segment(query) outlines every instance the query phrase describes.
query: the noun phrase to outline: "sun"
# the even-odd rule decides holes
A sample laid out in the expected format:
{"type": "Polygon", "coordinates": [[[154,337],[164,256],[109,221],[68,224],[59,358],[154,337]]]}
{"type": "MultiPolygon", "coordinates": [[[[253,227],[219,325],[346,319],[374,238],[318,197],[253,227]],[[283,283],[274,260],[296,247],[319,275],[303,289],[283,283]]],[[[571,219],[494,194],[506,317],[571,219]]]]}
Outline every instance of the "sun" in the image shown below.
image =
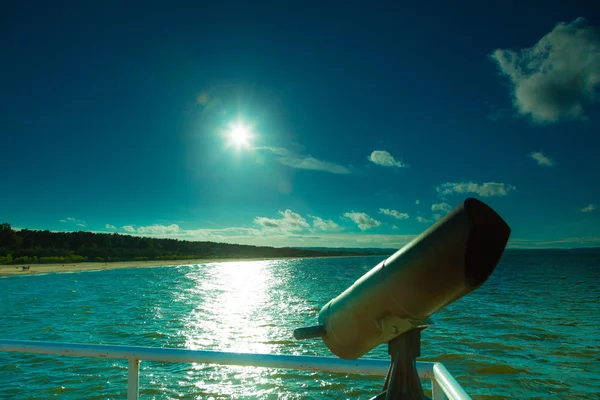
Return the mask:
{"type": "Polygon", "coordinates": [[[228,137],[229,145],[232,145],[238,148],[245,147],[249,146],[252,135],[251,131],[251,127],[242,123],[238,122],[231,125],[227,135],[228,137]]]}
{"type": "Polygon", "coordinates": [[[242,145],[247,144],[249,139],[249,131],[247,127],[240,124],[236,124],[232,129],[230,135],[231,139],[235,144],[242,145]]]}

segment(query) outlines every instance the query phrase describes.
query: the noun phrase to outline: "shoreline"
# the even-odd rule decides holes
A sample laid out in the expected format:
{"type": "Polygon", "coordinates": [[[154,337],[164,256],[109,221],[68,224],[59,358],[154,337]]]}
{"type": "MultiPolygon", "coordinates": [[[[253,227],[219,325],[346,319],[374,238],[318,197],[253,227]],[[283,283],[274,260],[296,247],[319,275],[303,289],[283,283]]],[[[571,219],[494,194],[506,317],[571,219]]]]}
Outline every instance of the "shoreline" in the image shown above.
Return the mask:
{"type": "Polygon", "coordinates": [[[185,265],[233,262],[245,262],[275,260],[309,259],[322,258],[332,258],[361,257],[359,256],[351,255],[347,256],[315,257],[280,257],[258,258],[232,258],[210,259],[172,260],[125,261],[123,262],[88,262],[76,263],[54,264],[22,264],[0,265],[0,277],[7,276],[20,276],[53,273],[61,273],[112,270],[111,269],[134,268],[171,267],[185,265]],[[29,268],[24,270],[27,265],[29,268]]]}
{"type": "Polygon", "coordinates": [[[171,267],[175,266],[213,263],[234,262],[244,262],[255,261],[276,260],[295,259],[299,257],[279,257],[275,258],[248,258],[214,259],[167,260],[129,261],[107,262],[90,262],[55,264],[28,264],[6,265],[0,265],[0,276],[19,276],[40,274],[55,273],[95,271],[99,271],[115,269],[133,268],[171,267]],[[25,265],[30,268],[24,270],[25,265]]]}

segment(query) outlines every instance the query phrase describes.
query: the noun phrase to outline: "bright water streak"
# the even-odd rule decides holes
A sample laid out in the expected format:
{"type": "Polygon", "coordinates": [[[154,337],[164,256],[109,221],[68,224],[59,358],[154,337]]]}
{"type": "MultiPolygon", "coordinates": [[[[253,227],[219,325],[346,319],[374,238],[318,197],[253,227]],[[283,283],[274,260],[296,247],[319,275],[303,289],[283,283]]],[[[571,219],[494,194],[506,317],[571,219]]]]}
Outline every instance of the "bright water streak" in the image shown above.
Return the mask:
{"type": "MultiPolygon", "coordinates": [[[[168,347],[248,352],[318,355],[331,355],[320,340],[297,342],[290,336],[293,328],[315,323],[319,308],[377,263],[382,258],[366,257],[229,263],[0,278],[0,338],[168,347]]],[[[600,256],[508,253],[489,281],[481,289],[453,304],[434,317],[435,325],[423,333],[422,359],[442,361],[474,399],[530,398],[582,399],[596,397],[600,386],[598,308],[600,301],[600,256]]],[[[271,398],[368,398],[381,390],[382,378],[241,367],[142,362],[139,392],[144,399],[271,398]]],[[[37,398],[91,399],[124,398],[126,390],[126,361],[1,353],[0,358],[0,398],[14,399],[37,398]]],[[[369,357],[386,358],[385,346],[370,352],[369,357]]]]}

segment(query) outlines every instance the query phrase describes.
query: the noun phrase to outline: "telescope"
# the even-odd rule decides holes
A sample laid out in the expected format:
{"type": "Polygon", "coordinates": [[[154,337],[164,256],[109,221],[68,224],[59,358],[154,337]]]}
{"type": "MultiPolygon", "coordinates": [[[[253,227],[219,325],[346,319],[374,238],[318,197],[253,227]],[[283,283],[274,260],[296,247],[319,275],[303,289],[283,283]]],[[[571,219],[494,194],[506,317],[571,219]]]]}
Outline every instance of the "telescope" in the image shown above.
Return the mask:
{"type": "Polygon", "coordinates": [[[391,362],[382,393],[372,399],[425,399],[416,368],[416,357],[420,357],[420,332],[433,324],[431,316],[445,307],[483,285],[492,274],[505,249],[511,230],[504,220],[491,208],[477,199],[468,198],[408,244],[365,274],[346,290],[323,306],[318,315],[318,325],[296,329],[293,336],[297,339],[321,338],[332,353],[343,359],[353,360],[362,356],[377,346],[387,343],[391,362]]]}

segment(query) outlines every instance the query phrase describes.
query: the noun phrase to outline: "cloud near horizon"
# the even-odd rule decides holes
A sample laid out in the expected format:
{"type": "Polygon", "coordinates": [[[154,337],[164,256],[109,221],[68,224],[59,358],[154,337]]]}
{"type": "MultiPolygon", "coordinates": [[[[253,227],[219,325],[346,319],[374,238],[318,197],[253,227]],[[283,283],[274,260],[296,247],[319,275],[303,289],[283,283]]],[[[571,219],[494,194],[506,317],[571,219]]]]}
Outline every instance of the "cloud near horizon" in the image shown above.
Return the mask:
{"type": "Polygon", "coordinates": [[[388,167],[407,168],[408,165],[400,161],[395,159],[388,151],[377,150],[372,152],[368,159],[373,163],[381,166],[388,167]]]}
{"type": "MultiPolygon", "coordinates": [[[[120,230],[134,236],[138,236],[196,241],[209,241],[213,242],[278,247],[361,247],[400,248],[417,236],[413,235],[325,232],[316,235],[312,229],[293,232],[282,232],[276,229],[261,229],[241,227],[233,227],[209,229],[181,229],[178,224],[162,225],[155,224],[148,226],[141,226],[137,228],[131,225],[122,226],[120,230]]],[[[540,248],[586,246],[597,245],[600,241],[600,237],[593,237],[574,237],[550,240],[536,239],[510,239],[508,248],[540,248]]],[[[418,215],[415,220],[421,223],[432,224],[433,220],[418,215]]],[[[280,212],[282,219],[297,219],[288,213],[280,212]]],[[[369,216],[363,213],[354,213],[360,218],[354,218],[360,223],[364,223],[360,216],[366,216],[368,221],[369,216]]],[[[589,212],[596,210],[596,206],[590,203],[585,209],[589,212]]],[[[376,222],[367,222],[367,225],[378,226],[382,223],[376,222]]],[[[109,234],[105,231],[91,231],[90,232],[109,234]]],[[[439,215],[433,214],[432,219],[439,218],[439,215]]],[[[23,228],[12,227],[17,231],[23,228]]]]}
{"type": "Polygon", "coordinates": [[[566,248],[589,247],[598,247],[600,244],[600,237],[586,236],[581,237],[572,237],[550,240],[543,240],[525,239],[513,238],[509,239],[508,246],[510,248],[566,248]]]}
{"type": "Polygon", "coordinates": [[[227,239],[231,237],[245,237],[256,236],[260,234],[260,230],[253,228],[231,227],[227,228],[209,229],[183,229],[177,224],[163,225],[155,224],[153,225],[136,227],[129,225],[121,227],[121,230],[135,236],[139,236],[161,238],[169,238],[187,240],[196,240],[215,241],[222,240],[229,243],[227,239]]]}
{"type": "Polygon", "coordinates": [[[74,224],[79,227],[84,227],[86,226],[84,221],[76,219],[72,217],[68,217],[64,219],[62,219],[58,222],[69,224],[74,224]]]}
{"type": "Polygon", "coordinates": [[[257,147],[253,150],[266,151],[278,156],[277,161],[282,165],[293,168],[326,172],[334,174],[349,174],[350,170],[344,166],[331,162],[320,160],[308,155],[302,155],[284,148],[276,147],[257,147]]]}
{"type": "Polygon", "coordinates": [[[117,229],[116,226],[110,224],[106,224],[105,227],[106,229],[115,230],[117,229]]]}
{"type": "Polygon", "coordinates": [[[581,119],[585,117],[584,111],[587,105],[598,102],[600,98],[597,93],[597,89],[600,84],[600,32],[597,27],[589,26],[586,20],[581,17],[570,23],[559,22],[551,32],[542,37],[533,47],[516,50],[496,49],[490,56],[496,63],[501,73],[511,79],[513,104],[519,114],[531,116],[533,122],[539,124],[553,123],[560,120],[581,119]]]}
{"type": "MultiPolygon", "coordinates": [[[[182,229],[176,234],[160,234],[154,235],[137,233],[133,227],[128,225],[134,230],[130,235],[196,241],[207,241],[225,243],[241,244],[257,246],[286,247],[349,247],[400,248],[410,242],[416,235],[379,234],[361,233],[325,233],[316,236],[312,233],[283,235],[276,231],[260,230],[252,228],[233,227],[214,229],[196,229],[186,230],[182,229]]],[[[565,248],[598,246],[600,242],[600,237],[584,236],[580,237],[570,237],[550,240],[538,239],[530,239],[510,238],[507,248],[565,248]]],[[[415,220],[424,223],[434,222],[418,215],[415,220]]],[[[108,234],[101,231],[89,231],[91,232],[108,234]]],[[[13,227],[14,230],[20,230],[24,228],[13,227]]]]}
{"type": "Polygon", "coordinates": [[[404,235],[353,233],[339,233],[343,228],[331,220],[324,220],[318,217],[313,217],[313,227],[318,229],[325,228],[319,235],[315,235],[313,229],[306,228],[300,215],[287,210],[278,212],[282,218],[274,218],[269,221],[261,220],[268,228],[262,229],[239,227],[234,227],[211,229],[182,229],[177,224],[141,226],[136,228],[130,224],[120,228],[132,236],[138,236],[197,241],[205,241],[263,246],[286,247],[302,246],[349,247],[363,246],[368,247],[385,247],[400,248],[411,240],[416,235],[404,235]],[[319,220],[325,222],[322,227],[319,220]]]}
{"type": "MultiPolygon", "coordinates": [[[[135,233],[143,235],[153,236],[168,235],[177,234],[183,231],[180,228],[178,224],[165,225],[156,224],[148,226],[143,226],[135,227],[131,225],[127,225],[122,227],[121,229],[127,232],[131,233],[135,233]]],[[[108,229],[115,229],[114,225],[108,224],[104,226],[108,229]]]]}
{"type": "Polygon", "coordinates": [[[436,188],[436,191],[441,195],[461,194],[470,193],[477,194],[483,197],[504,196],[511,192],[516,190],[515,186],[507,184],[494,182],[481,183],[481,184],[470,181],[471,182],[452,183],[448,182],[441,185],[436,188]]]}
{"type": "Polygon", "coordinates": [[[390,216],[396,219],[401,220],[408,219],[410,215],[406,213],[402,213],[396,210],[380,208],[378,213],[390,216]]]}
{"type": "Polygon", "coordinates": [[[344,218],[345,217],[353,221],[357,225],[359,229],[363,231],[369,229],[380,226],[381,222],[374,219],[365,213],[357,212],[351,211],[353,212],[348,212],[344,214],[344,218]]]}
{"type": "Polygon", "coordinates": [[[172,224],[167,226],[155,224],[150,226],[142,226],[137,228],[137,232],[141,234],[159,235],[170,234],[175,234],[180,232],[180,227],[176,224],[172,224]]]}
{"type": "Polygon", "coordinates": [[[584,213],[588,213],[593,211],[596,210],[596,206],[593,204],[589,204],[589,205],[579,210],[584,213]]]}
{"type": "Polygon", "coordinates": [[[536,161],[539,166],[546,167],[551,167],[555,165],[556,163],[549,157],[542,152],[538,152],[533,152],[529,154],[529,157],[536,161]]]}

